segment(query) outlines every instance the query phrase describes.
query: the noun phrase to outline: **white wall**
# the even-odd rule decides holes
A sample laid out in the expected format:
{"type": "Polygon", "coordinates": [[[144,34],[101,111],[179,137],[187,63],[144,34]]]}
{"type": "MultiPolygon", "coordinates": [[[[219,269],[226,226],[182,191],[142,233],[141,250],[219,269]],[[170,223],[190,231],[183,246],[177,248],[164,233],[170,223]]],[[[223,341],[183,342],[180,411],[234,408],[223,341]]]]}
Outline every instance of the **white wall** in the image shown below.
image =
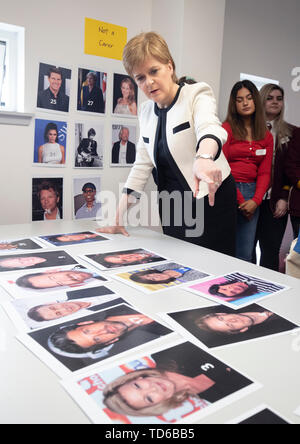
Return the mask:
{"type": "MultiPolygon", "coordinates": [[[[1,5],[1,22],[22,26],[26,27],[25,42],[25,112],[35,113],[37,118],[47,118],[48,114],[35,110],[39,62],[51,63],[73,68],[73,77],[70,101],[70,112],[67,118],[69,125],[69,136],[67,168],[44,168],[32,166],[33,157],[34,121],[27,127],[0,125],[1,144],[0,149],[0,224],[27,223],[31,221],[31,213],[32,177],[63,176],[65,184],[64,215],[66,219],[72,219],[72,176],[93,174],[90,170],[73,170],[73,158],[74,122],[78,120],[99,121],[100,117],[80,115],[76,111],[77,81],[77,68],[91,68],[108,73],[109,88],[111,92],[113,72],[125,73],[122,62],[110,59],[84,55],[84,18],[88,17],[127,27],[129,38],[142,31],[148,31],[151,27],[151,0],[130,0],[130,4],[121,0],[112,0],[108,2],[96,0],[81,1],[77,0],[51,0],[51,2],[39,2],[35,0],[12,0],[1,5]]],[[[110,154],[112,94],[108,94],[107,111],[105,119],[106,130],[106,153],[104,170],[95,170],[93,173],[101,175],[103,186],[117,193],[120,182],[125,182],[130,168],[110,168],[110,154]]],[[[58,114],[50,114],[57,120],[65,120],[58,114]]]]}
{"type": "Polygon", "coordinates": [[[299,0],[245,0],[227,0],[224,31],[224,42],[222,60],[221,87],[219,101],[221,118],[225,119],[231,88],[239,78],[241,72],[278,80],[285,90],[287,109],[286,118],[290,122],[300,126],[300,92],[293,91],[291,85],[293,79],[291,75],[292,69],[300,66],[300,4],[299,0]]]}

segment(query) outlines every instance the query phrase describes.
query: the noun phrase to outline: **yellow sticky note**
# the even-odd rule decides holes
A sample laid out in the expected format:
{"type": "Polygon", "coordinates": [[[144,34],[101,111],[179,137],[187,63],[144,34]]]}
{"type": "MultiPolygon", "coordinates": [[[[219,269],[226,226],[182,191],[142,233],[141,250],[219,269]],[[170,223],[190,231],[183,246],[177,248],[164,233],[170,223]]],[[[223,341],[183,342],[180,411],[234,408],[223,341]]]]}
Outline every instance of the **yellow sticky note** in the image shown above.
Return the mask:
{"type": "Polygon", "coordinates": [[[127,42],[127,28],[107,23],[93,19],[87,18],[85,20],[85,54],[94,55],[113,59],[122,60],[122,56],[124,48],[127,42]]]}

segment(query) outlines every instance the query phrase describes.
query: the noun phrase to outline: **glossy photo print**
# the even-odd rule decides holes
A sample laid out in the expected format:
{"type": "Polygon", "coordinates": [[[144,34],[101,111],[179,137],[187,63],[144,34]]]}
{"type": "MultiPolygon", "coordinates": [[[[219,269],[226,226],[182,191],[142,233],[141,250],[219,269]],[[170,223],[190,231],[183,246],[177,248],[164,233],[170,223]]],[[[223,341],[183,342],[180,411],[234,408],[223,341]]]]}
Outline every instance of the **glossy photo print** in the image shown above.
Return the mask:
{"type": "Polygon", "coordinates": [[[144,314],[124,304],[96,312],[91,315],[79,318],[18,337],[24,343],[60,376],[77,371],[96,363],[122,354],[172,333],[171,330],[144,314]]]}
{"type": "Polygon", "coordinates": [[[54,167],[58,167],[65,166],[66,161],[67,139],[67,122],[63,121],[36,119],[35,122],[34,156],[34,164],[38,164],[39,166],[54,167]]]}
{"type": "Polygon", "coordinates": [[[90,264],[105,270],[116,269],[130,266],[134,266],[166,261],[166,259],[155,253],[149,251],[142,248],[136,248],[136,249],[112,251],[109,251],[105,253],[91,254],[84,255],[80,256],[80,258],[90,263],[90,264]]]}
{"type": "Polygon", "coordinates": [[[102,207],[100,198],[101,186],[101,178],[98,176],[88,176],[84,177],[77,177],[73,179],[73,185],[74,219],[101,219],[102,215],[102,207]]]}
{"type": "Polygon", "coordinates": [[[38,221],[59,220],[63,219],[63,178],[58,178],[51,177],[49,178],[32,178],[32,221],[38,221]]]}
{"type": "Polygon", "coordinates": [[[57,267],[69,265],[74,265],[78,264],[76,260],[64,251],[55,250],[57,251],[43,252],[21,254],[7,255],[4,257],[0,257],[0,273],[7,272],[22,270],[39,269],[44,268],[57,267]]]}
{"type": "Polygon", "coordinates": [[[97,424],[104,423],[108,421],[119,424],[151,424],[160,425],[183,423],[192,423],[215,411],[219,408],[224,407],[259,388],[259,385],[226,364],[189,342],[184,342],[177,345],[160,347],[149,354],[140,355],[131,360],[124,361],[105,370],[96,369],[92,372],[87,372],[80,377],[73,378],[63,381],[63,385],[78,404],[93,422],[97,424]]]}
{"type": "Polygon", "coordinates": [[[88,122],[82,123],[75,123],[75,144],[74,167],[77,168],[87,168],[92,169],[103,168],[104,154],[105,137],[104,130],[104,123],[88,122]]]}
{"type": "Polygon", "coordinates": [[[71,85],[71,77],[72,73],[70,69],[40,62],[39,69],[37,104],[37,108],[58,112],[69,112],[70,93],[71,85]]]}
{"type": "Polygon", "coordinates": [[[130,125],[127,123],[120,124],[112,124],[112,141],[111,162],[111,166],[117,167],[121,167],[132,166],[136,159],[136,152],[137,130],[137,125],[130,125]]]}
{"type": "Polygon", "coordinates": [[[105,236],[99,234],[95,232],[89,231],[82,231],[84,232],[66,233],[62,233],[54,235],[40,236],[39,235],[39,239],[46,244],[49,244],[49,246],[61,247],[65,246],[83,244],[88,244],[96,242],[100,242],[110,240],[110,239],[105,236]]]}
{"type": "Polygon", "coordinates": [[[177,286],[187,284],[194,281],[208,277],[208,274],[174,262],[168,262],[163,264],[159,264],[155,266],[142,268],[112,275],[112,277],[137,289],[149,294],[177,287],[177,286]]]}
{"type": "Polygon", "coordinates": [[[250,304],[268,297],[276,295],[289,288],[284,285],[278,284],[250,275],[238,271],[229,274],[214,278],[186,288],[187,290],[218,303],[236,309],[250,305],[250,304]]]}
{"type": "Polygon", "coordinates": [[[137,117],[137,106],[138,88],[135,82],[128,75],[120,74],[114,74],[113,99],[113,114],[129,117],[137,117]]]}
{"type": "Polygon", "coordinates": [[[80,111],[97,114],[105,114],[106,108],[106,99],[107,77],[107,73],[97,71],[90,69],[79,68],[78,73],[77,105],[77,110],[80,111]]]}
{"type": "Polygon", "coordinates": [[[20,331],[32,331],[69,321],[69,320],[90,315],[97,311],[127,302],[113,291],[104,286],[98,286],[76,290],[72,290],[58,293],[54,295],[50,294],[48,298],[46,295],[30,298],[18,299],[3,303],[3,307],[12,321],[20,331]]]}
{"type": "Polygon", "coordinates": [[[45,246],[36,239],[34,238],[27,238],[25,239],[6,239],[0,240],[0,255],[4,255],[14,253],[16,253],[29,250],[39,250],[45,248],[45,246]]]}
{"type": "Polygon", "coordinates": [[[237,310],[221,305],[199,308],[169,313],[160,315],[165,321],[183,336],[195,341],[202,347],[213,348],[240,343],[252,340],[262,339],[266,337],[280,334],[284,334],[299,329],[299,326],[291,322],[275,313],[256,304],[252,304],[244,308],[237,310]]]}

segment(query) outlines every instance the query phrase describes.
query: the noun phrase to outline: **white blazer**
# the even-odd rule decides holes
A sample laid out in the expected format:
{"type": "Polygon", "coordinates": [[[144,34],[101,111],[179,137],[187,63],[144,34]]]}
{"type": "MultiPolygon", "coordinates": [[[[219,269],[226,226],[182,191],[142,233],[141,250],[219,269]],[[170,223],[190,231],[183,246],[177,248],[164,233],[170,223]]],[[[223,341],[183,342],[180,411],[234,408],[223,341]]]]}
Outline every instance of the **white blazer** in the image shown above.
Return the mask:
{"type": "MultiPolygon", "coordinates": [[[[152,171],[156,166],[157,139],[159,126],[161,129],[161,134],[165,140],[170,153],[171,164],[175,165],[174,172],[180,182],[185,184],[186,191],[194,191],[194,182],[193,169],[194,159],[201,140],[208,137],[215,139],[219,146],[219,152],[215,162],[222,172],[223,182],[230,174],[231,170],[222,150],[222,146],[227,140],[227,133],[222,127],[216,112],[216,102],[211,88],[205,82],[191,85],[185,85],[180,88],[172,104],[167,109],[159,109],[155,103],[151,100],[144,102],[141,106],[139,115],[140,131],[140,137],[137,147],[137,156],[124,188],[142,193],[152,171]]],[[[208,195],[208,185],[201,180],[198,199],[208,195]]]]}

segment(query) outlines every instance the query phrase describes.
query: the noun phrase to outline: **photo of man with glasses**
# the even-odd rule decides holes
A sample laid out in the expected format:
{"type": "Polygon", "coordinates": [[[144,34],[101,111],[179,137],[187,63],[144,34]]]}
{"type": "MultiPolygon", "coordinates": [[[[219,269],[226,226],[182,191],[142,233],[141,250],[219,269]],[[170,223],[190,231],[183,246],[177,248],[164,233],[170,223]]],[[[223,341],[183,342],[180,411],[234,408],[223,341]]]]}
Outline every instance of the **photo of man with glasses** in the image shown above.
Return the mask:
{"type": "MultiPolygon", "coordinates": [[[[97,202],[96,199],[97,190],[95,184],[91,182],[83,184],[82,191],[84,200],[84,204],[75,212],[75,219],[89,219],[93,218],[96,219],[101,216],[101,203],[97,202]]],[[[76,204],[75,207],[76,210],[76,204]]]]}

